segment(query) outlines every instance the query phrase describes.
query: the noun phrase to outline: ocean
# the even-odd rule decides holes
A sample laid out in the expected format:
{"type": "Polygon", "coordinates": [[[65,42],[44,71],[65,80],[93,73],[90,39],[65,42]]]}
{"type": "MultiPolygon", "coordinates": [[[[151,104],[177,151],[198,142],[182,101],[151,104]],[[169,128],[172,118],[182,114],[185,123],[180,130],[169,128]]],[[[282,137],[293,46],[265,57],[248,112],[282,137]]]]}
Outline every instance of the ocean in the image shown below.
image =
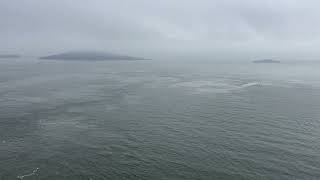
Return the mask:
{"type": "Polygon", "coordinates": [[[1,59],[0,64],[0,180],[22,179],[27,180],[96,180],[109,179],[164,180],[253,179],[320,179],[320,63],[308,62],[283,62],[279,64],[256,64],[249,62],[187,61],[177,60],[83,62],[75,62],[22,59],[13,60],[1,59]]]}

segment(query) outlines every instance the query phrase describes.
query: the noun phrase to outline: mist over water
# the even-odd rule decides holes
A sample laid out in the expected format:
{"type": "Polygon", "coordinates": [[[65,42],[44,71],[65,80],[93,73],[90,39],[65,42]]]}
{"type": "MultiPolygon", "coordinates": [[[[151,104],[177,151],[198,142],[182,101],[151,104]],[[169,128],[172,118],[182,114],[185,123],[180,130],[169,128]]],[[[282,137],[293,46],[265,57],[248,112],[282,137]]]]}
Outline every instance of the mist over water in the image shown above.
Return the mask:
{"type": "Polygon", "coordinates": [[[0,179],[144,179],[317,179],[320,175],[320,145],[319,141],[320,115],[320,81],[319,64],[311,63],[293,63],[269,64],[195,62],[163,61],[113,62],[66,62],[27,60],[1,60],[0,68],[0,179]]]}
{"type": "Polygon", "coordinates": [[[320,70],[319,54],[320,38],[320,0],[258,0],[207,0],[195,1],[163,0],[159,1],[141,0],[89,0],[0,0],[0,180],[31,180],[35,179],[52,180],[143,179],[147,180],[242,179],[320,179],[320,110],[320,70]]]}

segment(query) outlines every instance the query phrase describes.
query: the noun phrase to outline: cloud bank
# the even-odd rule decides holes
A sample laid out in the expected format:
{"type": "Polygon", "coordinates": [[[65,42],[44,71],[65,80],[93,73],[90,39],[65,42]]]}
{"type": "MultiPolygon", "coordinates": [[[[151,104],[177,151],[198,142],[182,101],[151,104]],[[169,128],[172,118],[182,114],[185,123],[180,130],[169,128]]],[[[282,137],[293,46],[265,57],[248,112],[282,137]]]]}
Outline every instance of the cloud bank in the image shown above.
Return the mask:
{"type": "Polygon", "coordinates": [[[105,50],[136,55],[141,55],[155,57],[175,57],[184,56],[195,57],[199,56],[214,59],[241,59],[265,57],[291,59],[318,59],[320,55],[317,49],[320,43],[320,1],[312,0],[263,0],[259,1],[253,0],[203,0],[199,1],[183,0],[140,0],[134,1],[128,0],[7,0],[1,0],[0,5],[0,52],[20,52],[38,55],[53,52],[80,49],[105,50]]]}

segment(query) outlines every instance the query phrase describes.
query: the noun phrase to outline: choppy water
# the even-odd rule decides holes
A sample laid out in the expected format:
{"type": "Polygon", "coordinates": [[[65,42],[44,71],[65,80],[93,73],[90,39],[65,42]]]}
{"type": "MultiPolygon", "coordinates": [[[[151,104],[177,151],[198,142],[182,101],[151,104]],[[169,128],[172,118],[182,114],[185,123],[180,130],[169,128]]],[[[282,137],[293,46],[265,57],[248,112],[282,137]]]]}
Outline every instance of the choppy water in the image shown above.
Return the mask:
{"type": "Polygon", "coordinates": [[[60,179],[73,180],[84,179],[88,180],[105,179],[238,179],[320,179],[320,64],[304,63],[261,64],[241,63],[226,63],[170,61],[104,62],[64,62],[29,60],[1,60],[0,65],[0,180],[23,179],[60,179]]]}

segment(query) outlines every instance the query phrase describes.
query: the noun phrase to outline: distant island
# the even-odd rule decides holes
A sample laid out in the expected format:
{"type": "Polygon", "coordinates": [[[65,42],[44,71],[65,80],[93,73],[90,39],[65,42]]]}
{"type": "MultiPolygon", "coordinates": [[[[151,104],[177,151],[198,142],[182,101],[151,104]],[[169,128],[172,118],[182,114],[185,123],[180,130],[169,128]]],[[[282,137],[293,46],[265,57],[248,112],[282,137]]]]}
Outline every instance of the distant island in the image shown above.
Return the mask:
{"type": "Polygon", "coordinates": [[[124,55],[120,55],[116,54],[103,52],[87,51],[76,51],[72,52],[68,52],[52,55],[48,56],[40,57],[40,59],[57,60],[66,60],[85,61],[94,61],[113,60],[148,60],[148,59],[137,57],[128,56],[124,55]]]}
{"type": "Polygon", "coordinates": [[[14,54],[0,54],[0,58],[20,58],[20,55],[14,54]]]}
{"type": "Polygon", "coordinates": [[[280,61],[271,59],[263,59],[261,60],[256,60],[252,62],[254,63],[280,63],[280,61]]]}

